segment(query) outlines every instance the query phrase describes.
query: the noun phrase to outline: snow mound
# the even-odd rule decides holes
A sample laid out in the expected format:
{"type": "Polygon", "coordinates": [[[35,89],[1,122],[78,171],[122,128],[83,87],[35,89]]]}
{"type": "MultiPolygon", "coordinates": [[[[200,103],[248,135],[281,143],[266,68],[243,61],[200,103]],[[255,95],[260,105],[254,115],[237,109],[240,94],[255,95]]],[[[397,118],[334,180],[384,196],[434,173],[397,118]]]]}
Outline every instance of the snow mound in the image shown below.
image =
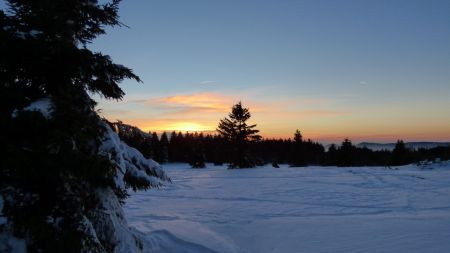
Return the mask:
{"type": "Polygon", "coordinates": [[[102,189],[97,191],[97,195],[101,201],[101,207],[93,213],[91,219],[92,225],[95,229],[97,238],[103,242],[110,245],[114,245],[114,253],[176,253],[180,252],[191,253],[214,253],[216,252],[204,246],[183,240],[175,236],[166,230],[159,230],[146,234],[128,226],[125,216],[120,204],[114,194],[111,190],[102,189]]]}
{"type": "Polygon", "coordinates": [[[177,253],[181,252],[188,253],[216,253],[216,252],[204,246],[183,240],[175,236],[167,230],[156,230],[146,235],[146,239],[144,245],[145,253],[177,253]]]}

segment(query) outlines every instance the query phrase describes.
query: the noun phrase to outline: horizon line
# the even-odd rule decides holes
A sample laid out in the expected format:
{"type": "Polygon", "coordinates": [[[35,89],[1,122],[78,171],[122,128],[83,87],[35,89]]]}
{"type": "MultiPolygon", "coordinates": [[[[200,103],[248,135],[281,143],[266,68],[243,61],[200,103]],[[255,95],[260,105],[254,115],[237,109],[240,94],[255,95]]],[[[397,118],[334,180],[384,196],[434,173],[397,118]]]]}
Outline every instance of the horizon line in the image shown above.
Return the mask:
{"type": "MultiPolygon", "coordinates": [[[[363,137],[350,138],[352,137],[333,137],[332,139],[324,137],[325,138],[305,138],[307,136],[303,136],[304,140],[311,140],[311,141],[323,144],[334,144],[339,143],[347,139],[351,141],[355,140],[355,144],[367,143],[380,144],[395,144],[399,139],[406,143],[440,143],[444,144],[446,143],[450,143],[450,139],[438,139],[440,140],[432,139],[421,139],[409,138],[410,140],[407,138],[393,138],[390,140],[376,140],[368,138],[364,139],[363,137]]],[[[141,131],[151,134],[155,132],[159,137],[165,132],[170,138],[170,134],[174,132],[178,134],[179,133],[185,134],[190,133],[194,134],[197,133],[217,134],[217,130],[203,130],[191,131],[171,129],[163,130],[150,130],[146,131],[141,129],[138,127],[141,131]]],[[[277,140],[281,139],[284,140],[293,139],[293,137],[266,137],[262,136],[262,139],[267,140],[277,140]]]]}

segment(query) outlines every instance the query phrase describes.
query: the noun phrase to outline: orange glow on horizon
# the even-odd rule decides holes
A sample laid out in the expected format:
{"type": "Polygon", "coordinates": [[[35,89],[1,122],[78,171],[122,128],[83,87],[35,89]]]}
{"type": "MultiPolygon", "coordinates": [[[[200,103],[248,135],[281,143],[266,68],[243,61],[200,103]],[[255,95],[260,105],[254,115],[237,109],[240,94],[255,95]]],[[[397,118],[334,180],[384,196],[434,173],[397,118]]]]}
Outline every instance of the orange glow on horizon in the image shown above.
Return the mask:
{"type": "MultiPolygon", "coordinates": [[[[434,129],[434,131],[415,131],[411,129],[380,129],[376,135],[377,129],[368,128],[360,129],[348,127],[338,129],[335,124],[333,131],[324,126],[319,127],[315,125],[305,125],[297,128],[302,132],[304,139],[310,139],[314,141],[325,143],[341,143],[345,138],[349,138],[354,143],[365,142],[382,142],[380,143],[395,142],[398,138],[407,141],[438,141],[445,142],[450,141],[450,136],[446,129],[434,129]]],[[[154,131],[158,133],[175,131],[178,132],[204,132],[214,134],[217,126],[218,122],[205,120],[199,121],[182,121],[162,120],[140,119],[132,120],[124,120],[124,123],[136,126],[145,132],[154,131]]],[[[256,129],[260,130],[260,135],[267,139],[283,139],[292,138],[296,128],[292,128],[282,124],[269,126],[262,123],[257,125],[256,129]]]]}

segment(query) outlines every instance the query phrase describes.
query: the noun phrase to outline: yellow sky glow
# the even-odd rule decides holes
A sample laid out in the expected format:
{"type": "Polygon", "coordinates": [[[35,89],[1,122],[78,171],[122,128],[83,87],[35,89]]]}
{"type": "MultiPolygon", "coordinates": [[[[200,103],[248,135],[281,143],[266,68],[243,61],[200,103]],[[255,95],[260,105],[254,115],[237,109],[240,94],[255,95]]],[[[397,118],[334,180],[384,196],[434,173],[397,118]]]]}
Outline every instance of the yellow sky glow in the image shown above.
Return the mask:
{"type": "Polygon", "coordinates": [[[175,131],[188,132],[197,132],[214,130],[210,128],[210,127],[196,123],[192,122],[178,122],[170,124],[159,126],[157,126],[161,129],[171,130],[175,131]]]}

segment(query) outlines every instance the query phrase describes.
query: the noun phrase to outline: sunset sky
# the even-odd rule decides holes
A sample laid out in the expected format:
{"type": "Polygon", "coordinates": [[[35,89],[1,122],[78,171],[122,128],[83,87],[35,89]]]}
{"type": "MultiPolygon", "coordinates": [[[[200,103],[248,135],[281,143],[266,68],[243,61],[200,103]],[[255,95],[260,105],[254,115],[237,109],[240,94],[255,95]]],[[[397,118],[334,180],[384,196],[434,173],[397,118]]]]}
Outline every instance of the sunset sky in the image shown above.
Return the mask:
{"type": "Polygon", "coordinates": [[[252,112],[251,123],[257,123],[263,137],[291,137],[296,129],[300,129],[305,137],[322,142],[337,142],[347,137],[356,142],[363,141],[391,142],[399,138],[409,141],[450,141],[450,1],[379,0],[329,1],[314,0],[304,1],[255,0],[215,1],[208,0],[170,1],[127,0],[120,4],[121,21],[128,26],[108,29],[108,34],[97,39],[91,47],[112,56],[114,61],[132,68],[144,81],[141,85],[127,79],[122,86],[127,95],[121,102],[98,99],[102,114],[112,121],[118,119],[147,131],[178,130],[183,131],[214,130],[219,120],[227,115],[232,105],[240,101],[252,112]]]}

